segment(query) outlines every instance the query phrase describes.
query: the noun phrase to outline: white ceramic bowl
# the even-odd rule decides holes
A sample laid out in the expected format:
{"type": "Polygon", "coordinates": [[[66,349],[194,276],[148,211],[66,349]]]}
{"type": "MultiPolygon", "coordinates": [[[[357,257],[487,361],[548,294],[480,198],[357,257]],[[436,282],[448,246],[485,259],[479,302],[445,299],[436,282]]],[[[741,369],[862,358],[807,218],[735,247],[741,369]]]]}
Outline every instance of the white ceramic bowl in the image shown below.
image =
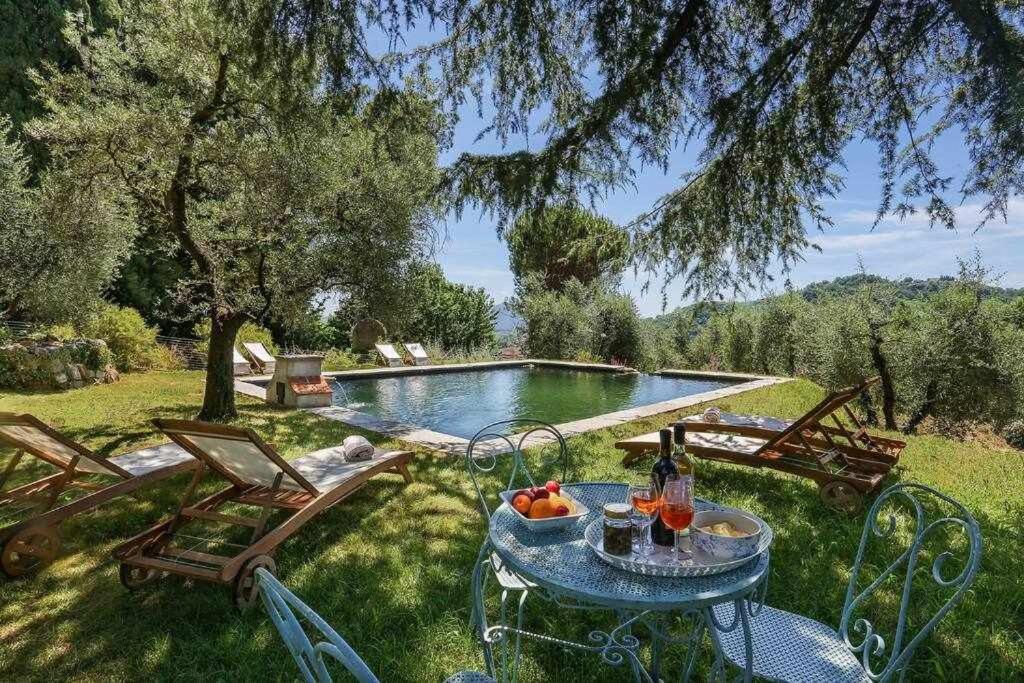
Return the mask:
{"type": "Polygon", "coordinates": [[[705,553],[719,559],[727,560],[738,559],[752,555],[756,552],[760,541],[761,526],[757,519],[734,511],[715,510],[711,511],[702,511],[695,513],[690,529],[690,539],[694,546],[705,553]],[[729,522],[738,530],[747,535],[735,537],[725,536],[707,532],[700,529],[721,522],[729,522]]]}
{"type": "Polygon", "coordinates": [[[501,498],[514,515],[524,524],[531,529],[540,531],[558,529],[569,526],[589,513],[589,509],[563,489],[558,495],[568,500],[573,504],[574,512],[566,516],[537,519],[531,519],[523,515],[511,505],[514,496],[520,489],[508,491],[504,491],[500,493],[501,498]]]}

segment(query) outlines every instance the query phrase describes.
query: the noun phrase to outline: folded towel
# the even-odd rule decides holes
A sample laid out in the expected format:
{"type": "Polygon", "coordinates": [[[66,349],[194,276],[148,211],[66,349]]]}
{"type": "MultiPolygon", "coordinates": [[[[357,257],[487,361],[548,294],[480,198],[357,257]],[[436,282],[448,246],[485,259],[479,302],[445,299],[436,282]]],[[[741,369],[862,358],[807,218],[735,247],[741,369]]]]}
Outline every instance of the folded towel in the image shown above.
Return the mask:
{"type": "Polygon", "coordinates": [[[345,438],[343,442],[343,447],[346,461],[351,462],[365,461],[371,459],[374,453],[374,447],[369,443],[367,439],[361,436],[353,435],[345,438]]]}

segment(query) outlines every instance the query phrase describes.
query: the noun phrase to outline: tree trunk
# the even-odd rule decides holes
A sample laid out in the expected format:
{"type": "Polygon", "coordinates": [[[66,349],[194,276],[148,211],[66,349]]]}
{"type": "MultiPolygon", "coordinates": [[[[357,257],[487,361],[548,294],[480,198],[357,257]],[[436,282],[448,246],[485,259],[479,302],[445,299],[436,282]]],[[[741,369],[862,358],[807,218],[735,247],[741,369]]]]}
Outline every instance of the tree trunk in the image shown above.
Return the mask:
{"type": "Polygon", "coordinates": [[[870,426],[878,426],[878,416],[874,406],[874,403],[869,392],[865,391],[860,394],[860,401],[863,412],[864,411],[866,423],[870,426]]]}
{"type": "Polygon", "coordinates": [[[932,413],[937,399],[937,384],[935,380],[931,380],[926,388],[924,400],[920,407],[910,419],[903,430],[905,434],[914,434],[922,421],[932,413]]]}
{"type": "Polygon", "coordinates": [[[235,404],[233,352],[237,334],[245,319],[243,316],[214,311],[211,315],[211,330],[209,343],[204,401],[199,417],[203,421],[232,419],[237,416],[235,404]]]}
{"type": "Polygon", "coordinates": [[[882,343],[881,335],[875,326],[869,326],[869,345],[873,364],[880,377],[882,397],[882,410],[885,422],[885,429],[893,431],[898,430],[895,414],[895,406],[896,400],[894,386],[888,364],[881,347],[882,343]]]}

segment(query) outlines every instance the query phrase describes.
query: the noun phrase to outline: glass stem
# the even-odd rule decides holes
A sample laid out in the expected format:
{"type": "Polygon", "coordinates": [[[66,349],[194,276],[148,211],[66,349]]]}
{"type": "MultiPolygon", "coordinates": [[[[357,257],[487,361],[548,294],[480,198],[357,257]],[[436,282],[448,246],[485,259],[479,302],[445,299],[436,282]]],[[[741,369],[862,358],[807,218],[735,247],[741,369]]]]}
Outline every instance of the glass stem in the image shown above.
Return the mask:
{"type": "Polygon", "coordinates": [[[681,558],[682,556],[682,550],[680,546],[681,535],[681,531],[677,530],[674,530],[674,550],[677,556],[681,558]]]}

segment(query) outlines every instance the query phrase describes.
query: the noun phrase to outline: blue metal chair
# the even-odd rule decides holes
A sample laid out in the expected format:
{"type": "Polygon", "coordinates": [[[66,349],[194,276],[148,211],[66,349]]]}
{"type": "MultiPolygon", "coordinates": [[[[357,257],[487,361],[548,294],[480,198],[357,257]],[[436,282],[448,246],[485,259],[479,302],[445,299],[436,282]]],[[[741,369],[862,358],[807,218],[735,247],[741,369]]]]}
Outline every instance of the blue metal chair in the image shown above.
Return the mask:
{"type": "MultiPolygon", "coordinates": [[[[557,455],[541,467],[555,466],[561,480],[565,479],[568,463],[568,451],[565,438],[553,425],[530,418],[517,418],[492,423],[479,430],[469,442],[466,453],[466,466],[474,486],[485,522],[488,526],[492,510],[479,478],[484,475],[497,475],[499,463],[511,459],[510,473],[502,490],[509,490],[537,485],[524,458],[523,449],[531,437],[539,433],[557,444],[557,455]],[[507,433],[518,429],[524,430],[514,434],[507,433]]],[[[526,599],[534,585],[505,568],[499,557],[490,550],[486,536],[479,553],[473,579],[474,597],[471,619],[480,637],[488,673],[496,675],[492,649],[484,634],[483,596],[488,575],[493,575],[500,588],[500,623],[506,626],[508,605],[513,595],[518,595],[515,627],[517,632],[511,666],[509,664],[507,640],[501,639],[502,671],[504,680],[516,681],[522,639],[517,633],[521,629],[526,599]]]]}
{"type": "MultiPolygon", "coordinates": [[[[360,683],[379,683],[379,680],[362,659],[328,623],[283,585],[266,568],[255,569],[258,589],[270,617],[296,662],[305,680],[310,683],[329,683],[332,679],[326,665],[325,655],[339,662],[360,683]],[[300,616],[321,634],[324,639],[314,645],[300,622],[300,616]]],[[[495,683],[491,677],[475,672],[460,672],[447,679],[445,683],[495,683]]]]}
{"type": "Polygon", "coordinates": [[[749,619],[755,676],[778,681],[864,682],[869,683],[902,680],[917,647],[963,598],[978,573],[982,552],[982,535],[975,519],[962,504],[927,486],[902,482],[887,489],[877,498],[868,513],[850,579],[838,632],[812,619],[765,606],[748,614],[737,614],[725,607],[715,609],[713,637],[718,638],[727,659],[740,667],[745,660],[746,643],[738,624],[749,619]],[[899,572],[902,577],[900,609],[890,644],[867,618],[857,616],[886,580],[899,572]],[[926,580],[928,572],[943,594],[943,606],[912,635],[908,633],[908,614],[915,575],[926,580]],[[913,531],[907,547],[874,578],[865,571],[865,552],[873,536],[904,548],[897,532],[901,515],[913,531]],[[942,533],[962,535],[967,546],[957,555],[944,547],[922,574],[917,572],[925,543],[942,533]],[[943,570],[955,556],[964,566],[955,576],[948,577],[943,570]],[[927,497],[937,504],[927,510],[921,501],[927,497]],[[868,586],[858,591],[857,585],[863,573],[868,586]],[[946,510],[935,515],[935,506],[946,510]],[[892,503],[884,514],[882,507],[892,503]]]}

